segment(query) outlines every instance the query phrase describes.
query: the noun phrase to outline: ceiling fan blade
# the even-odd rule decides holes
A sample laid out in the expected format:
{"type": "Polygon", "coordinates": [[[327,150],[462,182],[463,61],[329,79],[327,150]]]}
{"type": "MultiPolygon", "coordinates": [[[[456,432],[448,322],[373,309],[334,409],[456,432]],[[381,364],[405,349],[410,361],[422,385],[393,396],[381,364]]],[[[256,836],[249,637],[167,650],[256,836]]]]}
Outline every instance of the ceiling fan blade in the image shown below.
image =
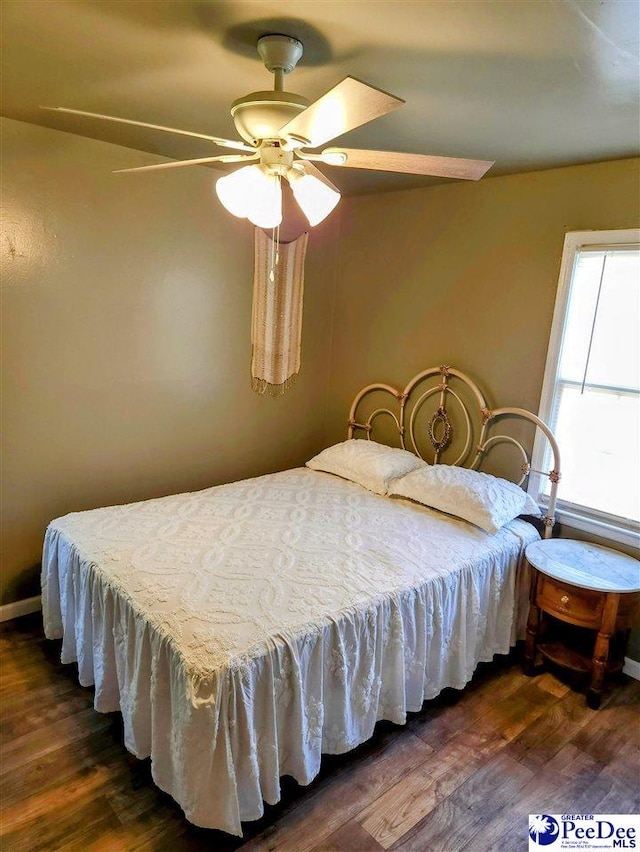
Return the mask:
{"type": "Polygon", "coordinates": [[[434,176],[448,178],[479,180],[491,167],[495,161],[489,161],[395,152],[351,149],[334,147],[323,150],[321,157],[327,156],[327,161],[332,165],[355,168],[434,176]],[[340,162],[340,155],[345,155],[344,161],[340,162]]]}
{"type": "Polygon", "coordinates": [[[294,141],[301,141],[311,147],[317,147],[343,134],[385,114],[403,104],[403,100],[351,77],[346,77],[280,129],[279,135],[294,141]]]}
{"type": "Polygon", "coordinates": [[[305,173],[312,176],[337,193],[341,194],[339,189],[318,169],[310,162],[305,160],[297,165],[301,165],[305,173]]]}
{"type": "Polygon", "coordinates": [[[244,151],[253,151],[255,149],[239,141],[229,140],[195,132],[157,125],[149,123],[100,114],[68,108],[60,107],[52,107],[42,106],[41,109],[86,117],[93,118],[155,130],[177,134],[189,137],[204,139],[222,147],[226,147],[244,151]]]}
{"type": "Polygon", "coordinates": [[[252,161],[259,159],[259,155],[257,152],[252,155],[223,155],[215,157],[209,157],[169,162],[144,166],[114,170],[114,173],[138,172],[177,168],[217,162],[224,163],[232,163],[252,161]]]}

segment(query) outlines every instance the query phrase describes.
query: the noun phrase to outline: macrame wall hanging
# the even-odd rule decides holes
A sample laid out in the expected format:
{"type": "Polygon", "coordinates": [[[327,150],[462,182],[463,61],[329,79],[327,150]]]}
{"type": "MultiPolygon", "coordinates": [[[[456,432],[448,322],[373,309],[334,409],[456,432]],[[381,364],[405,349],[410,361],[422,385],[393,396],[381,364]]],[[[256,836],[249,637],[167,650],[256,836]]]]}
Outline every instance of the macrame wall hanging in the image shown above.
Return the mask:
{"type": "Polygon", "coordinates": [[[309,233],[302,233],[298,238],[288,242],[279,242],[279,236],[274,240],[259,228],[255,228],[255,260],[252,317],[252,356],[251,369],[253,390],[261,394],[281,395],[292,385],[300,369],[301,340],[304,284],[304,265],[309,233]]]}

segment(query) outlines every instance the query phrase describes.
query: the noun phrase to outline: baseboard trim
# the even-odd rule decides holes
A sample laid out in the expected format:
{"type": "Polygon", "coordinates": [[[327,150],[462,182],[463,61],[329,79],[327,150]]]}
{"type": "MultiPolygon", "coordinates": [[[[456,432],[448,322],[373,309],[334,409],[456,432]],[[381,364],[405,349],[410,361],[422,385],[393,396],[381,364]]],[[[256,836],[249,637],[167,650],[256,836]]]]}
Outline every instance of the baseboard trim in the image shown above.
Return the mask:
{"type": "Polygon", "coordinates": [[[636,680],[640,680],[640,662],[632,659],[628,657],[625,657],[625,663],[623,669],[623,673],[628,675],[636,680]]]}
{"type": "Polygon", "coordinates": [[[26,615],[41,610],[41,595],[29,598],[20,600],[6,605],[0,606],[0,622],[2,622],[26,615]]]}

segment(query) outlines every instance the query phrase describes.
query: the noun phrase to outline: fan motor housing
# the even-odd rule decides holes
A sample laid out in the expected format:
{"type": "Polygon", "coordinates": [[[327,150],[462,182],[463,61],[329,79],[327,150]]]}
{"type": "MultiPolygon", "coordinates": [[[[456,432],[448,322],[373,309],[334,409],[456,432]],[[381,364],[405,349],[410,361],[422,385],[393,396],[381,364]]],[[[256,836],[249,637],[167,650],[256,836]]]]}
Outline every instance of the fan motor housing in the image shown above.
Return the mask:
{"type": "Polygon", "coordinates": [[[308,107],[310,103],[308,99],[298,94],[284,91],[261,91],[252,93],[234,101],[231,108],[231,112],[237,131],[244,140],[256,146],[262,139],[280,139],[280,129],[302,111],[308,107]]]}

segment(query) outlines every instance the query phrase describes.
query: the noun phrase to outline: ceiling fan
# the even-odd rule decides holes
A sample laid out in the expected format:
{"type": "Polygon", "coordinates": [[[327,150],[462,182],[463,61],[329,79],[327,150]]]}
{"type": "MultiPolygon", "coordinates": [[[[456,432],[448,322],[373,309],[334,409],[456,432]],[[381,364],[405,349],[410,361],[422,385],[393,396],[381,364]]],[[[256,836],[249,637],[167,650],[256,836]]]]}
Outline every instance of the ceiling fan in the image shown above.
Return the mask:
{"type": "Polygon", "coordinates": [[[122,172],[139,172],[213,163],[252,163],[218,179],[216,189],[219,199],[229,212],[264,228],[278,227],[282,219],[282,177],[288,181],[295,199],[312,226],[323,220],[334,208],[340,199],[340,192],[314,164],[474,180],[480,179],[494,163],[489,161],[383,151],[353,149],[340,146],[314,151],[335,138],[399,107],[404,101],[352,77],[347,77],[312,103],[299,94],[284,91],[283,78],[295,68],[303,53],[301,41],[285,35],[271,34],[258,39],[257,50],[268,71],[274,74],[274,90],[251,93],[233,102],[231,112],[237,131],[244,141],[235,141],[184,130],[62,107],[44,107],[48,109],[204,139],[220,147],[241,152],[118,170],[122,172]]]}

